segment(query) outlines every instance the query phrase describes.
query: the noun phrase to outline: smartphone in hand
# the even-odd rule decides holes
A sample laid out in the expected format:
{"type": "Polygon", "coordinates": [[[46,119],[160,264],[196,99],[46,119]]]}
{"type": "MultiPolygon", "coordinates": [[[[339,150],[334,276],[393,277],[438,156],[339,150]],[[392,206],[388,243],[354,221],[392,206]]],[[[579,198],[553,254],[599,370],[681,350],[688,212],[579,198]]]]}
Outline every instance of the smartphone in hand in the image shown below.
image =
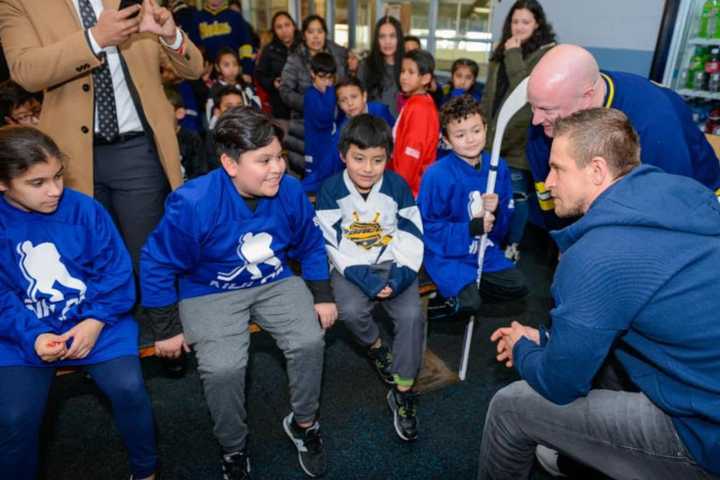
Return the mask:
{"type": "MultiPolygon", "coordinates": [[[[118,10],[122,10],[126,8],[128,8],[134,5],[142,5],[143,1],[144,0],[121,0],[118,10]]],[[[139,9],[137,12],[129,17],[127,18],[133,18],[137,16],[140,12],[139,9]]]]}

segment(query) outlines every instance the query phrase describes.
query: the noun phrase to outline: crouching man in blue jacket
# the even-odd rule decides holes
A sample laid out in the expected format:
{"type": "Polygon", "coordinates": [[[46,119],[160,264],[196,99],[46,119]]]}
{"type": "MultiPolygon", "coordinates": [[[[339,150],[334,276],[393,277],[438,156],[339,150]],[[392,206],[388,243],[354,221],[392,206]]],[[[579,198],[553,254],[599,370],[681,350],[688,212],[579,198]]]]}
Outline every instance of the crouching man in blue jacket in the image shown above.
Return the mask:
{"type": "Polygon", "coordinates": [[[720,305],[720,207],[711,190],[691,178],[667,174],[650,165],[641,165],[638,137],[624,114],[617,110],[597,108],[579,112],[557,122],[546,184],[554,200],[556,215],[563,217],[583,215],[579,221],[552,234],[562,253],[552,288],[555,305],[551,330],[537,330],[515,322],[494,332],[491,339],[497,343],[498,360],[516,368],[522,379],[500,390],[491,401],[483,432],[478,479],[526,479],[532,467],[535,449],[540,444],[615,478],[716,478],[720,473],[720,327],[717,315],[720,305]],[[594,377],[611,356],[625,369],[635,392],[592,387],[594,377]]]}

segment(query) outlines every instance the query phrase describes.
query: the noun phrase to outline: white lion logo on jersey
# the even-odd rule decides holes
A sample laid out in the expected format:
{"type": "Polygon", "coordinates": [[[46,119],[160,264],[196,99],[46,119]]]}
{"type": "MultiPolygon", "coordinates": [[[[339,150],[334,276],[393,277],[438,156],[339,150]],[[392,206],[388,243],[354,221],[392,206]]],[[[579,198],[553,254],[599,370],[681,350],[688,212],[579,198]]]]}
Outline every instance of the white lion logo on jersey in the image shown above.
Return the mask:
{"type": "Polygon", "coordinates": [[[61,260],[61,256],[54,244],[49,242],[41,243],[35,246],[28,240],[18,244],[16,249],[21,258],[19,264],[21,271],[28,282],[26,306],[34,312],[40,319],[55,311],[56,304],[64,301],[66,303],[59,320],[65,320],[66,314],[72,306],[81,303],[84,299],[87,288],[85,283],[71,275],[61,260]],[[61,290],[55,288],[56,284],[77,291],[77,295],[67,298],[61,290]],[[38,298],[38,294],[49,295],[49,298],[38,298]]]}
{"type": "Polygon", "coordinates": [[[227,273],[219,273],[216,279],[226,282],[231,282],[246,270],[251,274],[251,280],[264,279],[260,283],[265,283],[270,277],[278,274],[282,269],[282,263],[275,255],[271,247],[273,238],[270,234],[263,232],[256,234],[250,232],[241,237],[236,252],[238,256],[245,264],[227,273]],[[273,267],[274,271],[269,277],[263,278],[263,275],[259,267],[262,263],[273,267]]]}

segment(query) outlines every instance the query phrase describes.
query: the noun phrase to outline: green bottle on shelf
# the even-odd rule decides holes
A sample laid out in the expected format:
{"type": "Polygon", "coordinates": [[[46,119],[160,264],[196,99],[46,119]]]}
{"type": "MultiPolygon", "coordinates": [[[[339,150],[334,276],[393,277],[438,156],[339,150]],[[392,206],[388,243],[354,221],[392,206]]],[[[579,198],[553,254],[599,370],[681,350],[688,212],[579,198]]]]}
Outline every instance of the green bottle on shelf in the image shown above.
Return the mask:
{"type": "Polygon", "coordinates": [[[695,81],[698,74],[704,72],[706,62],[709,57],[709,55],[706,47],[696,45],[694,53],[689,62],[687,76],[687,84],[683,87],[701,90],[702,89],[702,80],[695,81]]]}
{"type": "Polygon", "coordinates": [[[703,38],[714,38],[717,32],[717,15],[718,9],[717,0],[706,0],[703,5],[700,17],[700,23],[698,33],[698,37],[703,38]]]}

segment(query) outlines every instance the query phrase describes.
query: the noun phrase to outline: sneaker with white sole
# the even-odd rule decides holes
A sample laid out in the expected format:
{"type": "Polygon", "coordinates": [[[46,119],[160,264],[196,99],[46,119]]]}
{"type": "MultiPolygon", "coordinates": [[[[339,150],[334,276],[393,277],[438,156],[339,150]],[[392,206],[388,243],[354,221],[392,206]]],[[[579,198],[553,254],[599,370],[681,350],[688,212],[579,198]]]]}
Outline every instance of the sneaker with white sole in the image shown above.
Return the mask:
{"type": "Polygon", "coordinates": [[[393,388],[387,393],[387,403],[393,415],[393,422],[397,435],[403,440],[409,442],[417,440],[417,425],[416,410],[417,394],[411,391],[401,392],[393,388]]]}
{"type": "Polygon", "coordinates": [[[539,463],[545,471],[554,477],[567,477],[567,475],[563,474],[558,465],[559,452],[543,445],[538,444],[536,447],[535,454],[539,463]]]}
{"type": "Polygon", "coordinates": [[[327,467],[327,459],[319,429],[319,422],[316,420],[310,427],[304,428],[299,426],[294,420],[294,414],[291,412],[288,416],[283,419],[283,427],[286,433],[295,446],[298,452],[298,458],[300,466],[307,475],[314,478],[322,476],[326,473],[327,467]]]}

